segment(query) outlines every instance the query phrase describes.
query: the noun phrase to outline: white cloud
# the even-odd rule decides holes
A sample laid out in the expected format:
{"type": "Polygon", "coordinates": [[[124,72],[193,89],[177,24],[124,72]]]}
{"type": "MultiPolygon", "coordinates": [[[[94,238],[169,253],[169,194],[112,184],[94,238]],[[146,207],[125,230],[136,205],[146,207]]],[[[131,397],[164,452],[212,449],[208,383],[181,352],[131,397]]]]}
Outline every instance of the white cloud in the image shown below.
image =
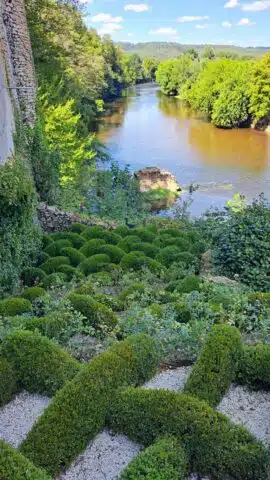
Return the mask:
{"type": "Polygon", "coordinates": [[[255,22],[253,22],[249,19],[247,18],[243,18],[236,24],[239,26],[251,26],[255,25],[255,22]]]}
{"type": "Polygon", "coordinates": [[[129,4],[125,5],[124,10],[127,11],[132,11],[138,13],[144,12],[149,10],[149,5],[147,4],[143,4],[144,3],[140,4],[129,4]]]}
{"type": "Polygon", "coordinates": [[[98,34],[101,35],[110,35],[119,30],[123,29],[122,25],[120,25],[117,23],[104,23],[101,28],[98,30],[98,34]]]}
{"type": "Polygon", "coordinates": [[[244,11],[251,11],[255,12],[262,11],[269,9],[270,9],[270,0],[262,0],[258,1],[255,1],[252,3],[243,4],[242,9],[244,11]]]}
{"type": "Polygon", "coordinates": [[[93,0],[78,0],[79,2],[79,4],[85,5],[94,3],[91,1],[93,0]]]}
{"type": "Polygon", "coordinates": [[[117,16],[118,17],[114,17],[110,14],[100,13],[90,18],[90,20],[94,23],[120,23],[123,21],[123,17],[117,16]]]}
{"type": "Polygon", "coordinates": [[[177,30],[170,27],[162,27],[154,30],[150,30],[149,33],[155,35],[161,35],[172,36],[176,36],[178,32],[177,30]]]}
{"type": "Polygon", "coordinates": [[[127,33],[128,37],[132,37],[133,35],[133,33],[128,33],[128,35],[127,33]]]}
{"type": "Polygon", "coordinates": [[[224,21],[222,24],[223,27],[226,28],[231,28],[232,27],[232,23],[227,21],[224,21]]]}
{"type": "Polygon", "coordinates": [[[226,4],[225,2],[224,8],[235,8],[239,6],[239,0],[228,0],[226,4]]]}
{"type": "Polygon", "coordinates": [[[208,16],[182,16],[177,18],[177,21],[181,23],[197,21],[206,20],[210,19],[209,18],[208,16]]]}
{"type": "Polygon", "coordinates": [[[204,29],[209,28],[210,25],[208,24],[197,24],[196,27],[198,29],[204,29]]]}

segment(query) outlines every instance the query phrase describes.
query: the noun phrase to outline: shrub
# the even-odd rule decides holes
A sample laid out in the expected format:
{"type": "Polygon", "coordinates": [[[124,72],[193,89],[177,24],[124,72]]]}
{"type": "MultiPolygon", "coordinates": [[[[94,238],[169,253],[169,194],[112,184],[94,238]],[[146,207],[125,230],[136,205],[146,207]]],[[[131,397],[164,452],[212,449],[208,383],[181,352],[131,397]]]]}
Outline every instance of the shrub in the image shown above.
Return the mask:
{"type": "Polygon", "coordinates": [[[0,316],[12,316],[21,315],[25,313],[28,313],[32,311],[32,306],[30,301],[24,298],[16,298],[11,297],[0,301],[0,316]]]}
{"type": "Polygon", "coordinates": [[[114,285],[114,281],[112,277],[112,272],[105,271],[101,271],[90,275],[90,279],[95,282],[97,283],[101,286],[110,286],[114,285]]]}
{"type": "Polygon", "coordinates": [[[130,306],[133,302],[137,300],[144,295],[146,288],[145,284],[141,283],[137,283],[130,286],[121,292],[121,293],[118,298],[125,306],[130,306]]]}
{"type": "Polygon", "coordinates": [[[188,252],[180,252],[178,256],[177,260],[179,263],[183,263],[185,267],[189,267],[194,263],[195,259],[194,255],[192,253],[188,252]]]}
{"type": "Polygon", "coordinates": [[[30,287],[35,285],[39,283],[45,279],[46,275],[44,271],[41,268],[29,267],[24,270],[22,275],[23,281],[25,285],[30,287]]]}
{"type": "Polygon", "coordinates": [[[74,293],[71,293],[68,298],[73,308],[84,316],[86,320],[85,323],[91,325],[95,328],[101,328],[105,326],[108,331],[110,331],[114,329],[118,322],[118,318],[112,310],[106,306],[94,300],[88,295],[82,295],[74,293]]]}
{"type": "Polygon", "coordinates": [[[148,243],[149,243],[153,242],[155,238],[155,234],[145,228],[135,228],[133,231],[133,235],[140,237],[141,241],[148,243]]]}
{"type": "Polygon", "coordinates": [[[145,255],[151,258],[155,258],[159,252],[159,250],[156,246],[149,243],[145,243],[141,242],[143,243],[136,243],[131,246],[131,251],[140,251],[144,253],[145,253],[145,255]]]}
{"type": "Polygon", "coordinates": [[[68,240],[63,239],[52,243],[44,250],[50,257],[56,257],[61,255],[61,250],[66,247],[72,247],[72,243],[68,240]]]}
{"type": "Polygon", "coordinates": [[[47,274],[49,274],[57,272],[60,265],[70,265],[70,261],[68,257],[60,256],[56,256],[58,257],[53,257],[49,260],[43,264],[41,266],[42,270],[47,274]]]}
{"type": "Polygon", "coordinates": [[[184,235],[183,234],[180,229],[174,228],[164,228],[159,231],[159,234],[160,236],[167,235],[171,237],[175,237],[180,238],[184,235]]]}
{"type": "Polygon", "coordinates": [[[113,232],[107,231],[99,227],[90,227],[85,230],[82,235],[84,238],[88,240],[95,239],[99,238],[104,240],[106,244],[117,245],[122,239],[120,236],[113,232]]]}
{"type": "Polygon", "coordinates": [[[122,473],[119,480],[135,480],[139,479],[152,480],[183,480],[186,478],[187,468],[187,461],[185,452],[181,447],[178,439],[174,437],[164,437],[159,439],[156,443],[152,445],[142,452],[139,456],[134,459],[122,473]]]}
{"type": "Polygon", "coordinates": [[[43,234],[42,241],[42,245],[43,249],[44,249],[54,241],[50,235],[49,234],[45,234],[44,236],[43,234]]]}
{"type": "Polygon", "coordinates": [[[0,440],[0,478],[3,480],[50,480],[51,478],[46,472],[39,469],[35,466],[25,457],[16,449],[13,448],[9,445],[0,440]]]}
{"type": "Polygon", "coordinates": [[[185,238],[175,237],[166,238],[166,246],[174,246],[178,247],[179,251],[180,251],[184,252],[189,250],[191,245],[190,246],[190,242],[185,238]]]}
{"type": "Polygon", "coordinates": [[[246,384],[251,387],[258,389],[270,390],[270,345],[262,345],[250,346],[245,346],[242,352],[241,359],[239,362],[238,367],[237,378],[240,383],[246,384]]]}
{"type": "Polygon", "coordinates": [[[143,252],[139,252],[135,251],[137,252],[132,252],[125,255],[122,259],[120,263],[121,268],[124,270],[129,270],[131,269],[136,271],[146,266],[147,262],[147,258],[143,252]]]}
{"type": "Polygon", "coordinates": [[[125,237],[129,235],[132,235],[133,230],[126,226],[118,226],[118,227],[114,229],[114,232],[122,237],[125,237]]]}
{"type": "Polygon", "coordinates": [[[88,258],[82,262],[79,266],[80,270],[86,275],[88,275],[92,273],[95,273],[105,268],[108,263],[110,262],[110,258],[108,255],[104,254],[97,254],[90,257],[88,258]]]}
{"type": "Polygon", "coordinates": [[[125,253],[122,249],[117,246],[113,245],[105,245],[101,247],[100,246],[98,254],[99,253],[102,253],[108,255],[110,258],[111,262],[115,264],[119,264],[125,253]]]}
{"type": "Polygon", "coordinates": [[[74,248],[79,249],[83,246],[85,242],[84,238],[77,233],[69,232],[58,232],[60,233],[56,233],[52,234],[54,241],[61,240],[69,240],[74,248]]]}
{"type": "Polygon", "coordinates": [[[168,267],[173,263],[179,261],[179,257],[180,251],[178,247],[176,246],[170,246],[163,248],[160,252],[157,257],[157,261],[161,262],[163,264],[168,267]]]}
{"type": "Polygon", "coordinates": [[[43,280],[42,284],[46,289],[51,288],[58,286],[64,285],[67,281],[67,276],[65,273],[61,272],[57,272],[49,275],[43,280]]]}
{"type": "Polygon", "coordinates": [[[177,292],[182,294],[186,293],[190,293],[194,291],[200,291],[201,287],[202,280],[197,276],[193,275],[186,277],[182,280],[176,282],[174,286],[174,291],[178,291],[177,292]]]}
{"type": "Polygon", "coordinates": [[[115,312],[119,312],[123,310],[124,310],[124,306],[122,302],[117,297],[113,295],[109,295],[100,293],[96,293],[93,298],[96,301],[108,307],[114,311],[115,312]]]}
{"type": "Polygon", "coordinates": [[[164,248],[168,246],[173,245],[174,243],[177,239],[177,237],[173,237],[169,235],[163,235],[161,236],[157,236],[154,241],[153,244],[159,248],[164,248]]]}
{"type": "Polygon", "coordinates": [[[64,256],[68,258],[69,258],[71,266],[76,267],[85,260],[85,257],[82,252],[77,250],[77,249],[70,247],[66,247],[68,248],[63,248],[60,253],[64,256]]]}
{"type": "Polygon", "coordinates": [[[57,345],[53,343],[47,338],[42,336],[38,332],[22,331],[16,331],[6,337],[1,347],[1,353],[9,362],[12,366],[17,377],[19,387],[30,392],[45,394],[51,396],[69,380],[71,380],[78,372],[80,367],[79,363],[70,357],[68,353],[57,345]]]}
{"type": "Polygon", "coordinates": [[[193,368],[184,388],[185,393],[194,395],[201,399],[206,400],[210,405],[215,406],[219,403],[234,379],[236,374],[237,368],[241,353],[242,341],[240,332],[234,327],[226,325],[216,325],[208,336],[205,343],[198,360],[193,368]]]}
{"type": "Polygon", "coordinates": [[[79,270],[69,265],[60,265],[58,269],[58,272],[63,273],[65,274],[68,281],[71,281],[72,279],[81,280],[84,278],[84,274],[79,270]]]}
{"type": "Polygon", "coordinates": [[[40,254],[38,256],[38,265],[42,265],[40,264],[47,262],[45,261],[49,260],[50,256],[46,253],[44,252],[40,252],[40,254]]]}
{"type": "Polygon", "coordinates": [[[80,253],[81,253],[86,257],[90,257],[98,253],[99,253],[100,249],[104,244],[105,246],[105,240],[101,239],[95,239],[95,238],[86,242],[82,248],[80,249],[80,253]]]}
{"type": "Polygon", "coordinates": [[[261,443],[256,441],[252,435],[243,427],[231,424],[225,416],[215,411],[206,403],[194,397],[164,390],[153,390],[128,388],[118,390],[111,403],[111,407],[108,416],[108,426],[116,432],[120,432],[147,446],[151,444],[162,435],[175,435],[183,445],[187,454],[190,466],[190,470],[202,476],[208,476],[213,479],[218,480],[229,477],[239,480],[262,480],[267,477],[268,465],[268,456],[266,450],[261,443]]]}
{"type": "Polygon", "coordinates": [[[253,292],[248,295],[248,298],[251,304],[255,304],[257,301],[264,305],[265,305],[268,307],[270,307],[270,293],[268,292],[253,292]]]}
{"type": "MultiPolygon", "coordinates": [[[[0,358],[0,407],[4,406],[7,403],[11,400],[12,395],[16,390],[16,377],[11,365],[5,358],[1,357],[0,358]]],[[[0,467],[0,472],[1,470],[1,465],[0,467]]]]}
{"type": "Polygon", "coordinates": [[[76,222],[74,222],[71,227],[70,230],[71,232],[80,234],[84,232],[86,228],[86,225],[76,222]]]}
{"type": "Polygon", "coordinates": [[[142,243],[141,242],[141,240],[139,236],[134,235],[130,235],[126,237],[119,242],[118,247],[125,251],[127,253],[129,253],[131,250],[134,244],[142,243]]]}
{"type": "Polygon", "coordinates": [[[175,302],[171,304],[172,307],[176,313],[176,317],[175,318],[177,322],[182,323],[188,323],[191,319],[191,313],[189,309],[185,303],[183,302],[175,302]]]}
{"type": "Polygon", "coordinates": [[[205,241],[201,240],[202,241],[197,241],[196,243],[192,244],[190,248],[190,252],[195,255],[200,255],[207,250],[207,243],[205,241]]]}
{"type": "Polygon", "coordinates": [[[36,465],[41,465],[54,475],[67,466],[84,450],[91,439],[104,427],[106,414],[118,387],[127,384],[134,384],[138,378],[151,378],[153,371],[151,358],[156,356],[156,346],[152,339],[148,336],[148,347],[139,334],[138,340],[134,339],[130,344],[125,343],[125,348],[120,347],[119,351],[115,346],[115,352],[107,351],[92,360],[90,364],[84,366],[79,374],[61,390],[57,392],[51,403],[35,425],[22,446],[22,450],[26,456],[33,460],[36,465]],[[145,354],[137,357],[136,352],[142,353],[141,344],[145,345],[144,350],[145,354]],[[150,364],[150,371],[146,371],[150,364]],[[139,377],[136,368],[140,373],[139,377]]]}
{"type": "Polygon", "coordinates": [[[86,295],[91,295],[89,296],[95,295],[96,291],[96,289],[94,285],[91,280],[88,280],[87,282],[75,288],[73,292],[77,294],[86,295]]]}
{"type": "Polygon", "coordinates": [[[155,274],[161,273],[164,269],[164,265],[163,265],[159,262],[158,261],[151,258],[146,257],[145,266],[153,273],[157,273],[155,274]]]}
{"type": "Polygon", "coordinates": [[[46,293],[46,291],[41,287],[36,286],[27,289],[23,291],[22,296],[24,298],[30,301],[31,303],[36,299],[45,295],[46,293]]]}

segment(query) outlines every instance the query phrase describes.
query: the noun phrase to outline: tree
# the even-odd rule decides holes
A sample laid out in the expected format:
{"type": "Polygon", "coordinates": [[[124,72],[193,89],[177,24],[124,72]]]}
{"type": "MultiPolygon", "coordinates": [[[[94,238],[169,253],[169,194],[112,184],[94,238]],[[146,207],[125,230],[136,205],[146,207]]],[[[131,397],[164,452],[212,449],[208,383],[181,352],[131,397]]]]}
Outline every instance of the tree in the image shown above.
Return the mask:
{"type": "Polygon", "coordinates": [[[156,77],[157,81],[161,88],[161,90],[164,94],[174,96],[172,95],[177,95],[180,81],[179,74],[179,59],[171,59],[161,62],[157,70],[156,77]]]}
{"type": "Polygon", "coordinates": [[[197,60],[199,58],[199,54],[197,50],[194,48],[191,48],[187,49],[185,53],[190,56],[193,60],[197,60]]]}
{"type": "Polygon", "coordinates": [[[147,57],[143,59],[142,67],[143,75],[145,80],[154,81],[156,77],[156,73],[159,63],[159,61],[158,60],[151,57],[147,57]]]}
{"type": "Polygon", "coordinates": [[[125,85],[134,85],[143,81],[143,76],[142,61],[140,57],[136,54],[132,54],[134,55],[124,55],[122,58],[121,62],[123,73],[123,77],[125,85]]]}
{"type": "Polygon", "coordinates": [[[266,126],[270,121],[270,54],[268,54],[253,64],[253,68],[251,74],[249,88],[250,101],[250,105],[249,109],[251,114],[253,118],[256,123],[264,122],[266,126]]]}
{"type": "Polygon", "coordinates": [[[201,55],[202,57],[207,59],[212,60],[215,58],[215,52],[212,46],[206,45],[203,50],[201,55]]]}

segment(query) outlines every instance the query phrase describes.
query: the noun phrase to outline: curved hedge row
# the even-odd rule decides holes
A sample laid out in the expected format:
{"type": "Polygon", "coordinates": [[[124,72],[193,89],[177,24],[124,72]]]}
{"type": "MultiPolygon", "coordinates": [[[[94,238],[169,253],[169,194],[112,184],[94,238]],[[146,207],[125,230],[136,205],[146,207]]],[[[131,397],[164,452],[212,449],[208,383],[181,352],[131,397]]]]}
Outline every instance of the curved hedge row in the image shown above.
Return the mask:
{"type": "Polygon", "coordinates": [[[219,403],[234,379],[236,374],[237,366],[240,359],[242,347],[242,340],[240,332],[234,327],[226,325],[215,325],[206,340],[198,360],[193,368],[191,373],[185,385],[184,392],[195,396],[202,400],[206,400],[210,405],[215,406],[219,403]]]}
{"type": "Polygon", "coordinates": [[[139,479],[152,480],[185,480],[187,472],[187,461],[185,452],[181,447],[178,439],[174,437],[165,437],[159,439],[157,442],[146,449],[132,461],[122,473],[119,480],[135,480],[139,479]]]}
{"type": "Polygon", "coordinates": [[[147,446],[152,444],[159,437],[163,435],[175,435],[183,445],[188,456],[190,471],[195,472],[204,477],[209,475],[212,480],[220,480],[228,477],[238,480],[265,480],[268,474],[269,462],[268,453],[261,442],[256,441],[254,437],[244,428],[233,424],[223,415],[217,412],[206,403],[194,397],[163,390],[152,390],[130,388],[120,389],[112,400],[107,424],[116,432],[120,432],[147,446]]]}
{"type": "Polygon", "coordinates": [[[35,466],[25,457],[17,450],[6,444],[0,439],[0,476],[1,480],[50,480],[51,478],[46,472],[39,469],[35,466]]]}
{"type": "Polygon", "coordinates": [[[64,350],[52,342],[46,337],[42,337],[39,333],[27,331],[15,331],[5,338],[1,346],[1,355],[10,363],[17,378],[17,385],[19,389],[25,389],[30,392],[45,394],[51,396],[69,380],[70,380],[77,374],[80,369],[80,364],[75,360],[64,350]]]}
{"type": "Polygon", "coordinates": [[[89,441],[103,428],[108,408],[116,393],[117,388],[123,385],[140,383],[153,376],[157,366],[157,347],[153,339],[146,335],[138,335],[116,345],[113,349],[98,356],[88,365],[84,366],[81,372],[70,382],[57,392],[51,403],[35,425],[22,446],[23,453],[36,464],[43,467],[54,475],[69,465],[86,447],[89,441]]]}
{"type": "Polygon", "coordinates": [[[261,344],[262,345],[250,346],[244,346],[241,357],[241,361],[239,362],[237,374],[237,380],[241,383],[246,384],[253,388],[259,389],[270,390],[270,346],[268,343],[267,345],[261,344]]]}

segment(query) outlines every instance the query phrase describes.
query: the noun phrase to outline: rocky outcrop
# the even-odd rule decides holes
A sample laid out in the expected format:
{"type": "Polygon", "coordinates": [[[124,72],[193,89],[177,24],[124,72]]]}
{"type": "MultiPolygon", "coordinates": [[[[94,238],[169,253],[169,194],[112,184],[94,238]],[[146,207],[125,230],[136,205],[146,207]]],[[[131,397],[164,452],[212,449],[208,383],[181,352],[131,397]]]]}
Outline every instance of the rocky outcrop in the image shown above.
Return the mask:
{"type": "Polygon", "coordinates": [[[104,221],[70,212],[66,212],[61,210],[56,207],[47,205],[43,203],[39,205],[38,214],[39,222],[43,231],[48,232],[57,232],[64,231],[69,229],[73,223],[78,222],[90,226],[95,225],[103,227],[108,229],[112,229],[116,227],[115,223],[112,221],[104,221]]]}
{"type": "Polygon", "coordinates": [[[154,189],[162,189],[170,191],[170,192],[177,193],[181,191],[181,188],[176,179],[174,175],[170,172],[166,170],[155,167],[147,167],[136,172],[135,177],[139,180],[141,192],[146,192],[150,191],[154,189]]]}

